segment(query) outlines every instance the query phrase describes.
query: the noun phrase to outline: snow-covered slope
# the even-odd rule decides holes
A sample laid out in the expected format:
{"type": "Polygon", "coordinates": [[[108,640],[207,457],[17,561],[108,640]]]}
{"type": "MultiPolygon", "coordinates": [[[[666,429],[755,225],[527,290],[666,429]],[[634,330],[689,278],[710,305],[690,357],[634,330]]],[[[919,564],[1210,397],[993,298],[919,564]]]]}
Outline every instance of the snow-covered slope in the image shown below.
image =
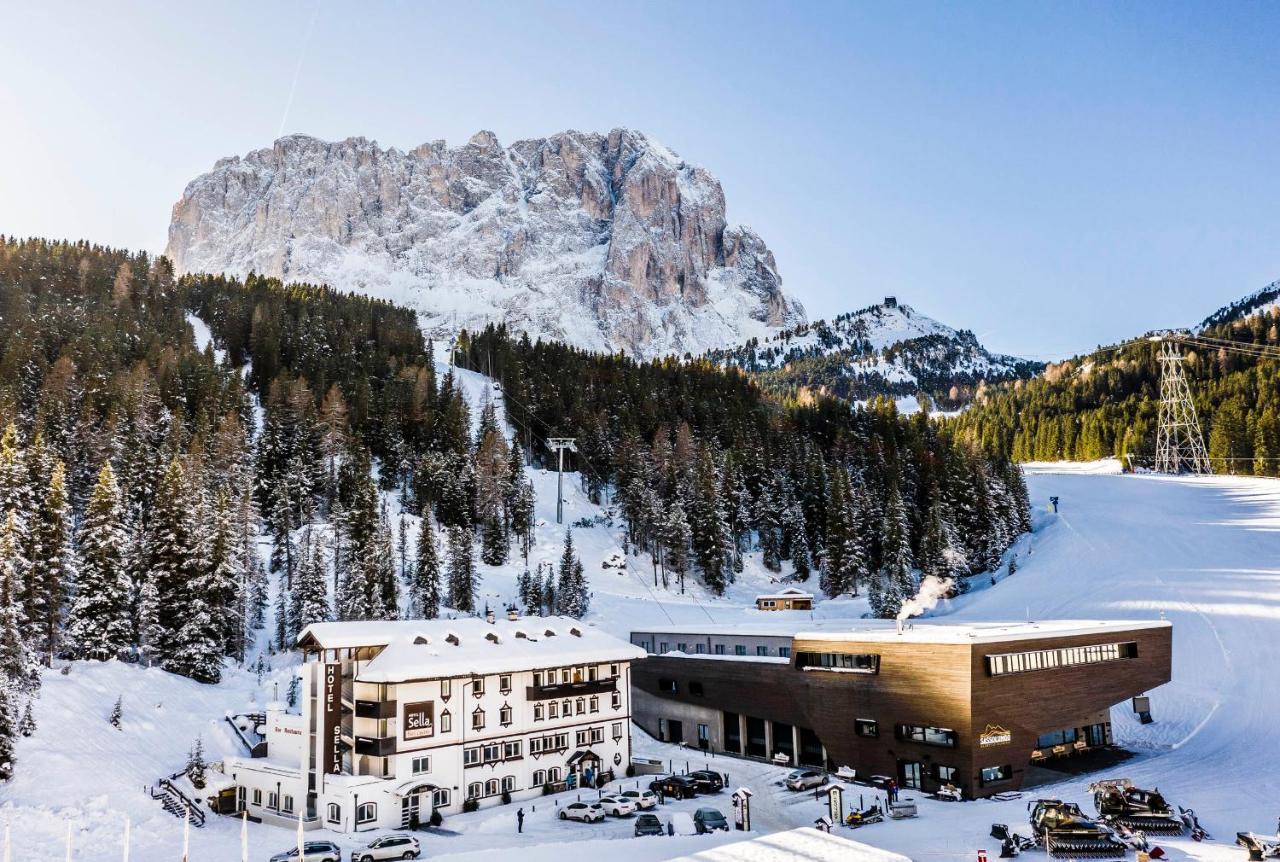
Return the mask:
{"type": "Polygon", "coordinates": [[[768,381],[784,386],[824,388],[842,396],[861,399],[874,395],[909,396],[921,391],[957,406],[968,398],[962,392],[951,393],[951,387],[971,388],[981,381],[993,382],[1032,375],[1040,370],[1042,364],[1021,358],[993,353],[982,346],[970,330],[956,330],[890,298],[883,303],[837,317],[829,322],[822,320],[790,328],[766,338],[752,339],[737,347],[708,352],[711,360],[765,375],[768,381]]]}
{"type": "Polygon", "coordinates": [[[1258,314],[1264,313],[1280,305],[1280,281],[1275,281],[1241,299],[1220,308],[1205,318],[1194,330],[1199,332],[1211,327],[1258,314]]]}
{"type": "Polygon", "coordinates": [[[290,280],[320,282],[395,299],[419,310],[427,334],[446,338],[458,330],[501,321],[530,334],[597,350],[622,350],[644,356],[703,351],[804,322],[804,308],[782,293],[774,257],[755,232],[726,224],[724,195],[717,179],[637,131],[615,130],[605,135],[572,131],[502,147],[492,133],[481,132],[457,149],[436,141],[405,152],[357,137],[333,143],[298,134],[280,139],[271,147],[221,161],[189,184],[173,210],[167,252],[180,272],[209,271],[244,275],[251,271],[290,280]]]}

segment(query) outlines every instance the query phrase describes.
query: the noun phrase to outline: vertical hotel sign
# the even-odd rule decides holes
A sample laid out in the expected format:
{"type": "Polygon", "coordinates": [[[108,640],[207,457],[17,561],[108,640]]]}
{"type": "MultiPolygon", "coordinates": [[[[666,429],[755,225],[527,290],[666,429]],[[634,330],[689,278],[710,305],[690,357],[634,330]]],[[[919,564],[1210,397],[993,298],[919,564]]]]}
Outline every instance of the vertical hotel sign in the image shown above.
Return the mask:
{"type": "Polygon", "coordinates": [[[342,774],[341,741],[341,663],[325,663],[324,668],[323,695],[323,773],[328,774],[342,774]]]}

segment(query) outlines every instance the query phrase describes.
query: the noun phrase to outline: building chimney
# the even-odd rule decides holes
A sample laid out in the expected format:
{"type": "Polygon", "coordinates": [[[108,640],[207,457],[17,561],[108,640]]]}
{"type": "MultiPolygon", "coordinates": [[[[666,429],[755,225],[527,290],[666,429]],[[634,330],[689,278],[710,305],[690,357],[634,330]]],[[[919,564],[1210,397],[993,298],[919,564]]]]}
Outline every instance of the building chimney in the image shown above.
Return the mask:
{"type": "Polygon", "coordinates": [[[494,624],[496,618],[493,610],[486,605],[485,612],[485,621],[490,624],[494,624]]]}

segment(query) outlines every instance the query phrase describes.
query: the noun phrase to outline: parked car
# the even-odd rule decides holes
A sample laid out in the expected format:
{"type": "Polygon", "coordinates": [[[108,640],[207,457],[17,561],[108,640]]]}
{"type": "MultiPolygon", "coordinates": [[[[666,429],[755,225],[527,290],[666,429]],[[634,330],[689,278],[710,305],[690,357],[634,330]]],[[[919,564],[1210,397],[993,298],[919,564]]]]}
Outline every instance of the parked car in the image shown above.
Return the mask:
{"type": "Polygon", "coordinates": [[[697,793],[697,787],[693,780],[684,775],[671,775],[651,781],[649,788],[656,793],[679,799],[693,798],[697,793]]]}
{"type": "Polygon", "coordinates": [[[621,793],[622,796],[631,800],[637,811],[653,809],[658,805],[656,794],[651,790],[628,790],[621,793]]]}
{"type": "Polygon", "coordinates": [[[632,815],[636,809],[634,803],[629,799],[621,795],[610,795],[599,798],[598,803],[606,813],[615,817],[626,817],[632,815]]]}
{"type": "Polygon", "coordinates": [[[796,791],[815,788],[827,784],[829,779],[826,773],[820,770],[808,769],[798,769],[790,773],[785,780],[785,787],[796,791]]]}
{"type": "Polygon", "coordinates": [[[600,804],[593,802],[573,802],[562,807],[559,813],[559,819],[564,820],[571,819],[589,823],[603,821],[606,815],[605,811],[600,804]]]}
{"type": "Polygon", "coordinates": [[[670,822],[672,834],[679,836],[689,836],[698,834],[697,829],[692,818],[687,812],[680,811],[672,814],[670,822]]]}
{"type": "Polygon", "coordinates": [[[701,793],[713,793],[718,792],[723,789],[724,785],[722,774],[709,770],[697,770],[688,774],[688,777],[693,780],[697,789],[701,793]]]}
{"type": "Polygon", "coordinates": [[[666,834],[666,829],[656,815],[652,814],[640,814],[637,818],[635,823],[634,834],[636,837],[656,835],[660,836],[666,834]]]}
{"type": "MultiPolygon", "coordinates": [[[[306,862],[342,862],[342,852],[335,843],[327,841],[308,841],[303,844],[306,862]]],[[[299,853],[298,847],[296,845],[269,858],[271,862],[301,862],[302,858],[299,853]]]]}
{"type": "Polygon", "coordinates": [[[375,840],[364,848],[353,851],[352,856],[352,862],[379,862],[387,860],[417,859],[420,855],[419,841],[416,837],[405,835],[389,835],[375,840]]]}
{"type": "Polygon", "coordinates": [[[693,820],[698,834],[704,834],[716,831],[729,831],[729,825],[723,814],[714,808],[700,808],[693,814],[693,820]]]}

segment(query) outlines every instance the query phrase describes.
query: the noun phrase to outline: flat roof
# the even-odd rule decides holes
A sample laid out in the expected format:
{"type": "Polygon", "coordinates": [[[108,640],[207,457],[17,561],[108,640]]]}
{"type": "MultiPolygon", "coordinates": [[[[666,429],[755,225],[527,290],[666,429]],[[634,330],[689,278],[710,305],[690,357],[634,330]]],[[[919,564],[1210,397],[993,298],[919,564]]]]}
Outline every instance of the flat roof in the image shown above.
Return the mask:
{"type": "Polygon", "coordinates": [[[687,855],[672,857],[668,862],[848,862],[853,859],[862,862],[912,862],[908,857],[855,841],[835,833],[830,833],[811,827],[802,827],[785,831],[766,834],[709,848],[687,855]]]}
{"type": "Polygon", "coordinates": [[[631,634],[670,634],[757,637],[789,637],[807,640],[957,644],[994,643],[1042,638],[1057,638],[1087,635],[1112,635],[1130,631],[1171,627],[1171,623],[1161,620],[1048,620],[1044,621],[948,623],[937,621],[907,621],[900,634],[894,620],[787,620],[783,619],[732,624],[670,625],[635,629],[631,634]]]}
{"type": "Polygon", "coordinates": [[[393,683],[412,680],[501,673],[560,666],[632,660],[646,656],[643,650],[590,624],[566,617],[528,617],[511,621],[503,618],[491,623],[479,618],[456,619],[327,622],[310,625],[298,637],[299,646],[322,649],[382,647],[381,651],[357,670],[356,681],[393,683]]]}

